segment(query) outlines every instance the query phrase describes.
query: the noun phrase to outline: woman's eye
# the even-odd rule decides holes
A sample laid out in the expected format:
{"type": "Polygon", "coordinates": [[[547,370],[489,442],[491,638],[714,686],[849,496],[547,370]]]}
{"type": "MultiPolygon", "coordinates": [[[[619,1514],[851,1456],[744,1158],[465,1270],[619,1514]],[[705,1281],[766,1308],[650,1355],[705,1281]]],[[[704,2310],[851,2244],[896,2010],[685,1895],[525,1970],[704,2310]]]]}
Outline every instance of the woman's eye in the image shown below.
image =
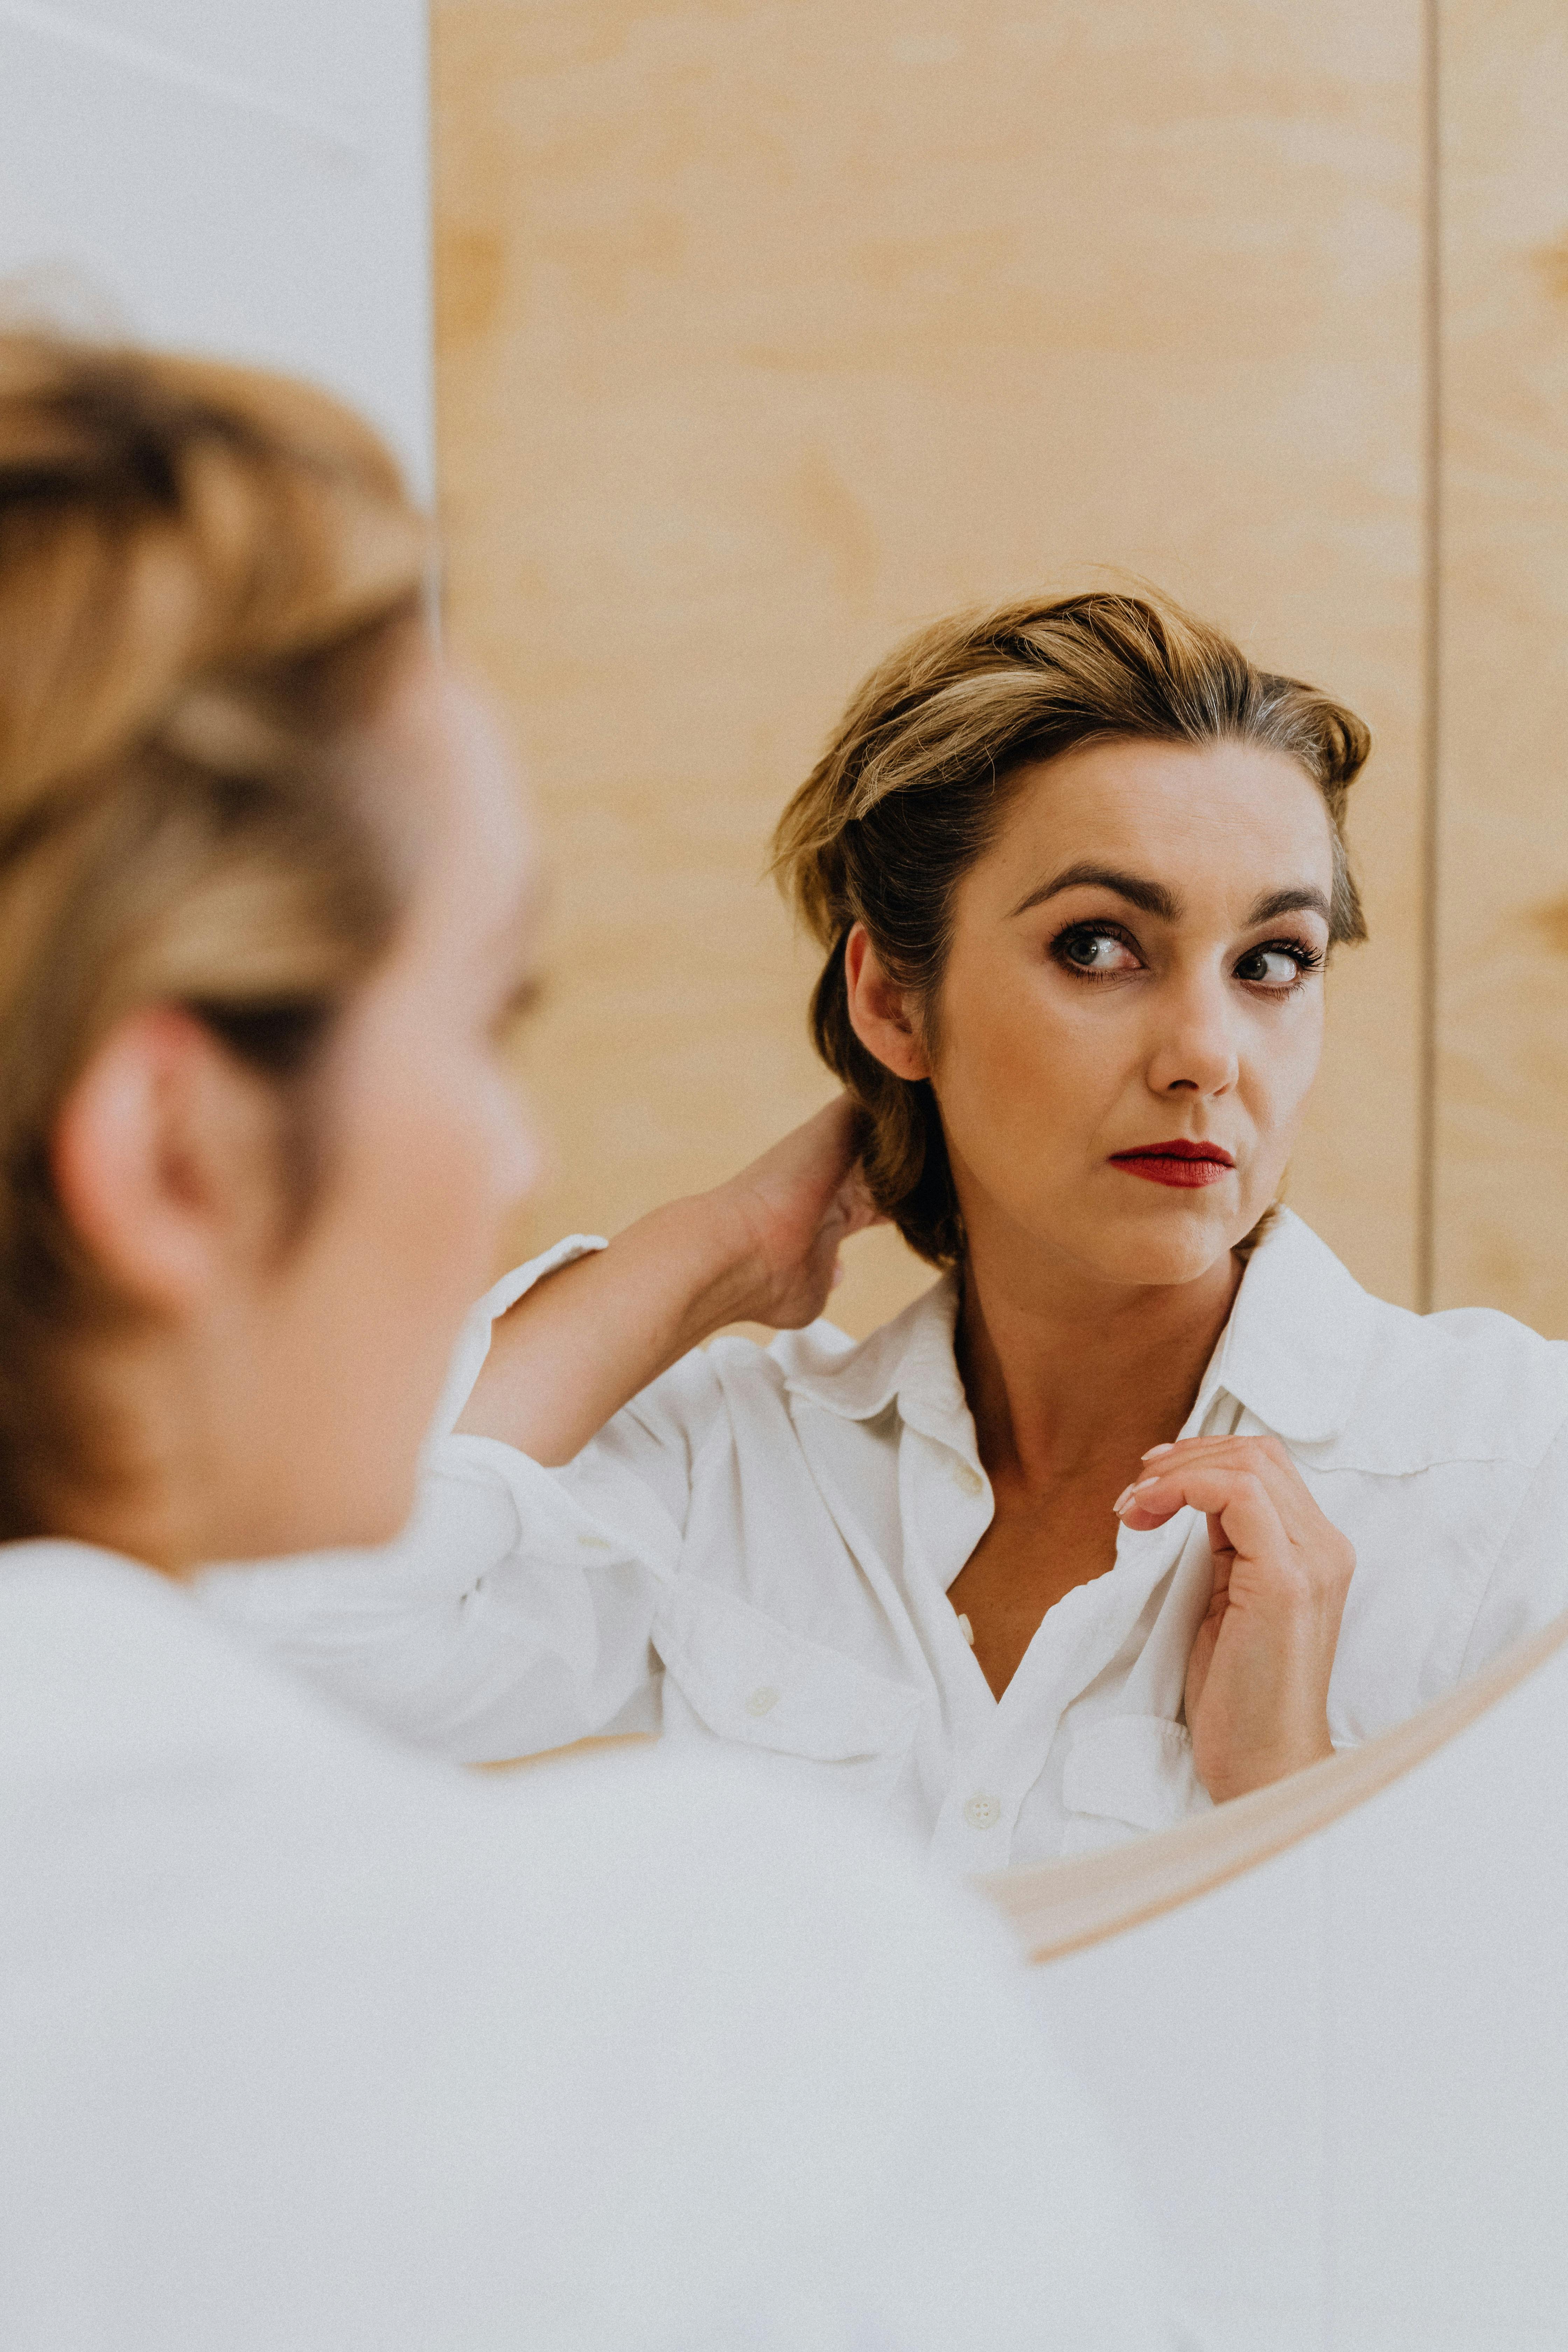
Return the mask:
{"type": "Polygon", "coordinates": [[[1125,940],[1112,931],[1083,929],[1068,932],[1057,943],[1056,951],[1060,960],[1075,971],[1097,976],[1140,969],[1140,960],[1125,940]]]}
{"type": "Polygon", "coordinates": [[[1293,987],[1321,961],[1317,955],[1305,950],[1268,946],[1253,950],[1240,959],[1236,969],[1237,976],[1246,982],[1273,988],[1293,987]]]}

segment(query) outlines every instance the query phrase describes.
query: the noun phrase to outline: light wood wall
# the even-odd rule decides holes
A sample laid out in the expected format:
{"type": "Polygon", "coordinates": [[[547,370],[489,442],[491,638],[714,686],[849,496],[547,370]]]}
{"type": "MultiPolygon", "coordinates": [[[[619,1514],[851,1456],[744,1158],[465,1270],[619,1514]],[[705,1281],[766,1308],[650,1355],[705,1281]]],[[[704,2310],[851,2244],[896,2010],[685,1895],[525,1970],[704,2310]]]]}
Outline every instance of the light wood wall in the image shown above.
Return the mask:
{"type": "MultiPolygon", "coordinates": [[[[545,818],[556,883],[552,998],[526,1057],[556,1162],[519,1243],[571,1229],[614,1230],[661,1198],[717,1181],[826,1096],[803,1032],[813,961],[761,874],[771,824],[861,671],[908,627],[956,604],[1134,573],[1170,588],[1272,664],[1322,682],[1370,719],[1378,745],[1352,824],[1373,937],[1331,977],[1331,1043],[1290,1195],[1363,1279],[1393,1299],[1488,1300],[1568,1330],[1555,1203],[1568,1204],[1568,830],[1551,806],[1564,660],[1568,194],[1563,184],[1563,22],[1555,0],[434,0],[439,448],[452,635],[510,709],[545,818]]],[[[864,1331],[930,1277],[890,1234],[858,1243],[835,1314],[864,1331]]]]}
{"type": "Polygon", "coordinates": [[[1436,739],[1439,743],[1435,1277],[1440,1302],[1502,1306],[1557,1337],[1568,1333],[1568,14],[1558,0],[1467,0],[1442,14],[1440,591],[1436,739]]]}

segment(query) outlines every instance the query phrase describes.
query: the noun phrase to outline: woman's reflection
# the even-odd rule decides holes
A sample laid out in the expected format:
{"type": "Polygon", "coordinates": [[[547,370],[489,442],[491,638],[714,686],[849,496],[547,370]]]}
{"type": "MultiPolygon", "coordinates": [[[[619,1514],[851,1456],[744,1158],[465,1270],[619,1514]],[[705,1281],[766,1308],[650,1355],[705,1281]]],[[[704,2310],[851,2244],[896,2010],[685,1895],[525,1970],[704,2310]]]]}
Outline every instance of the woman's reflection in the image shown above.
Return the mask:
{"type": "Polygon", "coordinates": [[[778,868],[827,955],[812,1009],[816,1045],[847,1094],[729,1183],[657,1211],[603,1249],[569,1243],[500,1286],[490,1352],[433,1471],[407,1565],[409,1602],[368,1629],[350,1590],[324,1573],[310,1616],[279,1606],[265,1575],[222,1596],[309,1664],[406,1727],[473,1757],[634,1727],[731,1741],[819,1769],[971,1870],[1087,1849],[1259,1785],[1388,1727],[1568,1601],[1568,1559],[1556,1530],[1568,1469],[1568,1377],[1557,1349],[1500,1316],[1415,1317],[1370,1298],[1278,1197],[1321,1055],[1326,960],[1364,930],[1340,828],[1367,730],[1322,692],[1259,670],[1217,632],[1151,598],[1096,593],[937,625],[868,678],[779,829],[778,868]],[[845,1238],[888,1216],[943,1278],[859,1347],[818,1321],[845,1238]],[[710,1334],[741,1318],[781,1330],[770,1349],[710,1334]]]}

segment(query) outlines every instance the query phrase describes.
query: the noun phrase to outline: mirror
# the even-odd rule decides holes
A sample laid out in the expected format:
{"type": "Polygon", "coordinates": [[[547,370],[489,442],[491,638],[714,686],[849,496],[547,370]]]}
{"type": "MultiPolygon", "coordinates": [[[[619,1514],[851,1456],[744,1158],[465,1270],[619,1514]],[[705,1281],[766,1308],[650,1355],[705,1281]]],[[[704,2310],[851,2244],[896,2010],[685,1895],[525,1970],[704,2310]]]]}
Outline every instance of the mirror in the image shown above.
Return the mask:
{"type": "MultiPolygon", "coordinates": [[[[1551,1337],[1568,1328],[1555,1208],[1567,1095],[1549,1040],[1564,1032],[1563,870],[1550,725],[1562,672],[1562,543],[1544,482],[1564,365],[1563,260],[1520,26],[1445,26],[1440,76],[1421,11],[1303,25],[1134,11],[1094,30],[1070,8],[1009,16],[951,5],[913,29],[836,22],[827,75],[816,20],[731,12],[674,40],[657,14],[595,34],[576,19],[473,5],[437,11],[435,132],[441,440],[452,634],[506,698],[546,806],[560,876],[552,999],[525,1050],[527,1076],[558,1143],[553,1176],[516,1237],[517,1256],[721,1182],[825,1099],[805,1013],[819,959],[761,877],[772,828],[858,680],[910,627],[959,606],[1038,590],[1146,579],[1231,629],[1258,658],[1322,684],[1369,719],[1375,745],[1348,828],[1372,936],[1333,961],[1323,1063],[1290,1163],[1289,1202],[1370,1295],[1402,1307],[1497,1307],[1551,1337]]],[[[767,1656],[713,1687],[683,1651],[682,1719],[874,1780],[879,1753],[866,1695],[835,1689],[792,1728],[790,1696],[811,1659],[767,1656]]],[[[1161,1828],[1181,1799],[1164,1730],[1180,1701],[1168,1688],[1077,1764],[1110,1842],[1161,1828]]],[[[864,1341],[926,1288],[931,1272],[885,1227],[850,1244],[831,1318],[864,1341]]],[[[977,1850],[1007,1791],[981,1777],[952,1794],[977,1850]]],[[[1415,1689],[1340,1735],[1364,1738],[1421,1703],[1415,1689]]],[[[1389,1547],[1358,1537],[1375,1571],[1389,1547]]]]}

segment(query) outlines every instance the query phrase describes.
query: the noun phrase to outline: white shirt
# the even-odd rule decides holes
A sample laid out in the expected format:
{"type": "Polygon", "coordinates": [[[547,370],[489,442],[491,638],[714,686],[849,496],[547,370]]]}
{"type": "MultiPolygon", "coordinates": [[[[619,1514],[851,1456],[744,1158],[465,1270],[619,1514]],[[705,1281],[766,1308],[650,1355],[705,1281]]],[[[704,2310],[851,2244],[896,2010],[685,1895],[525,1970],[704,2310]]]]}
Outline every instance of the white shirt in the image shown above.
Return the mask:
{"type": "Polygon", "coordinates": [[[0,1550],[0,2337],[9,2352],[966,2352],[969,2346],[1175,2352],[1175,2324],[1156,2315],[1142,2244],[1090,2114],[1050,2059],[995,1923],[868,1836],[729,1770],[654,1757],[603,1759],[484,1781],[394,1746],[237,1646],[178,1590],[124,1560],[63,1544],[0,1550]]]}
{"type": "MultiPolygon", "coordinates": [[[[724,1339],[682,1360],[620,1412],[570,1466],[551,1472],[495,1440],[450,1436],[433,1449],[421,1512],[391,1568],[345,1558],[210,1580],[214,1603],[383,1721],[461,1758],[512,1755],[608,1730],[655,1729],[681,1745],[736,1744],[840,1789],[931,1844],[938,1862],[963,1873],[1110,1845],[1206,1806],[1182,1715],[1187,1653],[1210,1594],[1211,1567],[1203,1517],[1184,1510],[1161,1531],[1119,1533],[1114,1568],[1051,1607],[1000,1703],[988,1688],[946,1595],[990,1521],[993,1502],[953,1355],[954,1286],[943,1280],[861,1345],[822,1322],[768,1346],[724,1339]]],[[[1252,1256],[1183,1433],[1272,1432],[1286,1443],[1316,1499],[1358,1554],[1329,1697],[1334,1742],[1352,1745],[1407,1717],[1568,1605],[1568,1350],[1500,1314],[1469,1309],[1421,1318],[1371,1298],[1300,1219],[1285,1213],[1252,1256]]],[[[483,1360],[489,1321],[544,1272],[594,1244],[574,1239],[506,1279],[487,1300],[454,1370],[447,1427],[483,1360]]]]}

